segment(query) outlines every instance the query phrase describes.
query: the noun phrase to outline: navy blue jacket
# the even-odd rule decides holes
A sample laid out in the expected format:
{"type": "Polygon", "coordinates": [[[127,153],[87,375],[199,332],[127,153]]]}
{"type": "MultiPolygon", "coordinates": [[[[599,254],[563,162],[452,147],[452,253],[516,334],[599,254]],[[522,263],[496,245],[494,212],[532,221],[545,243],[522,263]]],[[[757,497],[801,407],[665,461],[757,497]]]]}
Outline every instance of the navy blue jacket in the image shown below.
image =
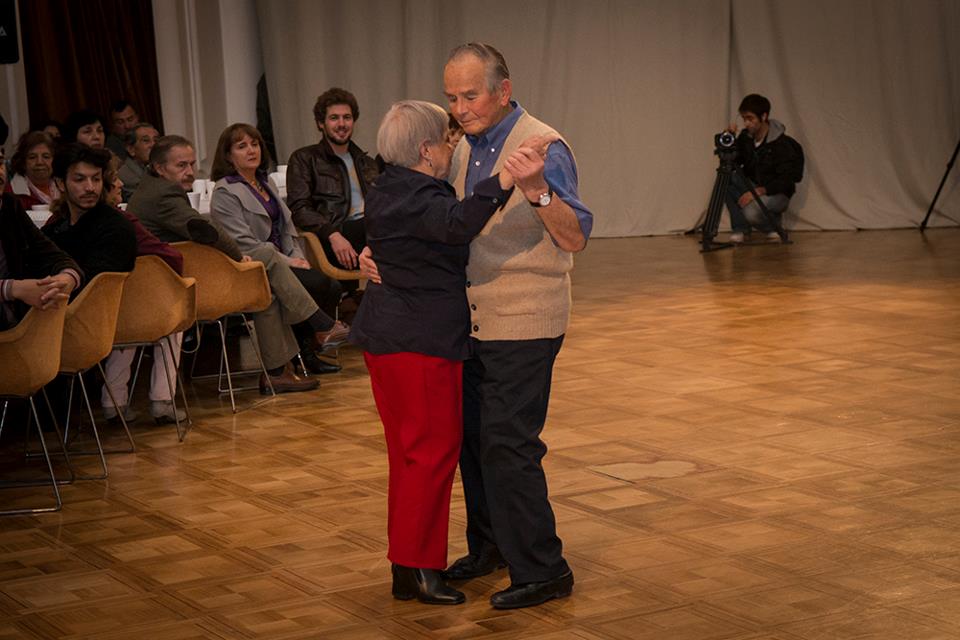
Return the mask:
{"type": "Polygon", "coordinates": [[[410,169],[388,165],[385,172],[376,180],[367,194],[365,204],[365,223],[367,240],[383,282],[369,284],[352,326],[350,340],[372,354],[411,352],[453,360],[462,360],[468,356],[469,312],[466,294],[466,267],[469,256],[469,243],[483,228],[489,219],[509,198],[510,192],[501,189],[496,175],[477,184],[473,196],[458,202],[454,189],[446,182],[410,169]]]}

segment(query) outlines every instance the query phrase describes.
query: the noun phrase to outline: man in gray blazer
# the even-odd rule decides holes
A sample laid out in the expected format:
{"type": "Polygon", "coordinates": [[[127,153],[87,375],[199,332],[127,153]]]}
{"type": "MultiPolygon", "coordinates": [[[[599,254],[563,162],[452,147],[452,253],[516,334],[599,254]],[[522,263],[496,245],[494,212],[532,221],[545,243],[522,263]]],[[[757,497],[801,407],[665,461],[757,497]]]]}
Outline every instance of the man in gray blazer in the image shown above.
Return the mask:
{"type": "MultiPolygon", "coordinates": [[[[331,321],[319,308],[285,263],[271,255],[254,251],[245,256],[230,236],[215,223],[192,208],[187,195],[195,176],[196,157],[192,144],[181,136],[165,136],[158,139],[151,152],[149,169],[129,202],[128,210],[139,218],[142,224],[157,237],[168,242],[188,240],[212,246],[237,261],[256,260],[264,263],[273,296],[272,304],[266,310],[253,315],[265,365],[270,375],[272,385],[277,392],[310,391],[318,386],[318,380],[296,375],[289,363],[300,350],[291,325],[308,321],[319,332],[331,321]]],[[[264,377],[260,382],[261,392],[267,392],[267,382],[264,377]]],[[[340,370],[336,365],[329,365],[335,370],[340,370]]]]}

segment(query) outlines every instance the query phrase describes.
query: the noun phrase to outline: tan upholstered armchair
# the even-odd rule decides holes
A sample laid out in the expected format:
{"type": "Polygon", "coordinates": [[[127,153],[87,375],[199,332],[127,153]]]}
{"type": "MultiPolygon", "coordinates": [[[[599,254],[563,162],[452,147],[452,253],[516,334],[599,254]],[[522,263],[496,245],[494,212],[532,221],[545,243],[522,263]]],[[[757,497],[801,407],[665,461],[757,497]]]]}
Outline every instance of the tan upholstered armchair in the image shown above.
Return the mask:
{"type": "MultiPolygon", "coordinates": [[[[114,347],[145,347],[164,341],[173,352],[170,335],[187,329],[196,322],[197,310],[196,281],[192,278],[181,278],[158,256],[146,255],[137,257],[135,266],[124,286],[114,343],[114,347]]],[[[177,366],[176,372],[186,415],[186,425],[182,426],[179,417],[175,418],[179,441],[183,441],[191,423],[186,396],[177,366]]],[[[171,399],[176,405],[176,397],[171,388],[171,399]]],[[[136,387],[135,378],[131,388],[136,387]]],[[[167,372],[167,381],[172,378],[167,372]]]]}
{"type": "Polygon", "coordinates": [[[192,242],[180,242],[172,245],[182,254],[184,262],[184,274],[195,279],[197,283],[197,322],[212,322],[218,324],[221,341],[221,352],[218,379],[218,392],[228,392],[233,412],[237,412],[234,392],[242,389],[234,388],[229,359],[227,355],[225,317],[231,315],[239,315],[247,332],[251,337],[260,368],[269,383],[270,377],[266,374],[259,345],[250,328],[247,314],[264,310],[271,304],[272,296],[264,265],[260,262],[237,262],[212,247],[192,242]],[[227,388],[223,388],[223,378],[226,378],[227,388]]]}
{"type": "Polygon", "coordinates": [[[3,428],[10,399],[28,399],[30,407],[29,418],[36,426],[54,497],[54,506],[13,508],[0,511],[0,515],[11,515],[57,511],[62,505],[57,481],[40,423],[34,396],[45,385],[56,377],[60,367],[61,350],[66,304],[61,304],[56,308],[43,311],[31,309],[15,327],[0,333],[0,399],[4,400],[2,413],[0,417],[0,433],[3,428]]]}
{"type": "Polygon", "coordinates": [[[330,277],[337,280],[362,280],[362,278],[360,270],[346,270],[335,266],[330,262],[325,253],[318,237],[312,232],[301,231],[299,232],[304,241],[304,251],[307,258],[313,268],[321,271],[330,277]]]}
{"type": "MultiPolygon", "coordinates": [[[[99,455],[102,471],[102,475],[91,477],[95,479],[105,479],[108,474],[105,456],[89,396],[82,374],[94,366],[98,367],[102,376],[106,377],[100,362],[112,351],[124,284],[130,273],[105,272],[97,275],[67,307],[61,353],[60,373],[70,375],[69,398],[64,426],[64,447],[68,446],[70,430],[70,415],[73,402],[75,382],[79,380],[83,398],[91,424],[91,429],[96,445],[96,451],[71,451],[71,455],[81,455],[92,453],[99,455]]],[[[135,450],[133,438],[118,406],[117,408],[130,448],[122,451],[131,452],[135,450]]]]}

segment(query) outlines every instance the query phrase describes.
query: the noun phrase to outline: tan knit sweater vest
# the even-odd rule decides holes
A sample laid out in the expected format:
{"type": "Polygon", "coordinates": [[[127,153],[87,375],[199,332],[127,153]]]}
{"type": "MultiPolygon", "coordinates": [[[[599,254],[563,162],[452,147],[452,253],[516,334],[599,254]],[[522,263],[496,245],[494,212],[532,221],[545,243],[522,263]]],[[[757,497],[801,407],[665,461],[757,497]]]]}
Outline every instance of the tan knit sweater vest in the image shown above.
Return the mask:
{"type": "MultiPolygon", "coordinates": [[[[520,190],[516,189],[504,208],[496,213],[471,244],[467,276],[467,293],[471,311],[471,336],[481,340],[519,340],[553,338],[564,334],[568,324],[571,301],[569,272],[573,265],[572,254],[557,248],[538,215],[520,190]]],[[[502,168],[503,162],[529,136],[555,132],[552,128],[524,112],[519,119],[506,140],[493,171],[497,174],[502,168]]],[[[459,197],[463,197],[470,147],[464,139],[455,152],[451,168],[451,181],[459,197]]]]}

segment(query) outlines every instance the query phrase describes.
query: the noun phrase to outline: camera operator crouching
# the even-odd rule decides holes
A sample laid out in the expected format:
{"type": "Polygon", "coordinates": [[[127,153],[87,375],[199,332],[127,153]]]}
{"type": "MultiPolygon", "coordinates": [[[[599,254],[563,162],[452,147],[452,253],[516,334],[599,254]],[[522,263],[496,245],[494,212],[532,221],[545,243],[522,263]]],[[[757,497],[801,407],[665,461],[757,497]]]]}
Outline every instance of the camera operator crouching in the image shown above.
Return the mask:
{"type": "MultiPolygon", "coordinates": [[[[752,183],[766,208],[777,218],[778,224],[782,224],[782,215],[795,191],[795,184],[802,179],[804,164],[803,149],[797,141],[785,134],[785,126],[780,122],[769,118],[771,105],[768,99],[758,94],[749,94],[741,101],[738,111],[745,127],[736,140],[736,162],[742,169],[744,174],[752,183]]],[[[732,232],[729,239],[734,243],[742,243],[754,228],[766,234],[769,240],[779,240],[779,236],[756,202],[743,178],[735,172],[729,184],[726,202],[730,215],[732,232]]],[[[735,123],[729,130],[736,134],[735,123]]]]}

